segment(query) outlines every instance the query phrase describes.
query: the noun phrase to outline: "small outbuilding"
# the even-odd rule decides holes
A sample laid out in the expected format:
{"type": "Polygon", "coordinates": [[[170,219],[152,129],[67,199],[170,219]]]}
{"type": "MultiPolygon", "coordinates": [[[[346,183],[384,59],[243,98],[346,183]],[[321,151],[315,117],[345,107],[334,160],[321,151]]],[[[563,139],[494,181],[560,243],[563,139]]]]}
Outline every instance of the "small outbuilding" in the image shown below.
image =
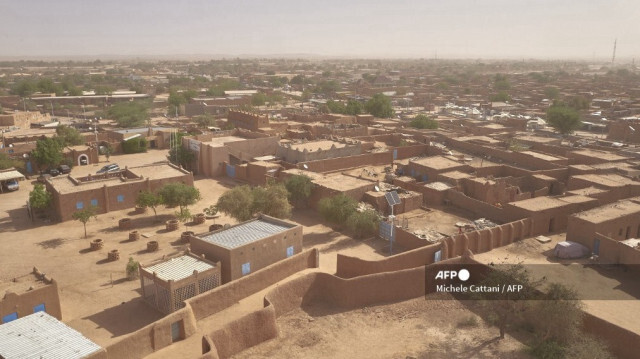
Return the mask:
{"type": "Polygon", "coordinates": [[[585,246],[579,243],[570,241],[564,241],[557,243],[554,249],[554,255],[559,258],[567,259],[580,258],[587,256],[591,253],[589,249],[585,246]]]}

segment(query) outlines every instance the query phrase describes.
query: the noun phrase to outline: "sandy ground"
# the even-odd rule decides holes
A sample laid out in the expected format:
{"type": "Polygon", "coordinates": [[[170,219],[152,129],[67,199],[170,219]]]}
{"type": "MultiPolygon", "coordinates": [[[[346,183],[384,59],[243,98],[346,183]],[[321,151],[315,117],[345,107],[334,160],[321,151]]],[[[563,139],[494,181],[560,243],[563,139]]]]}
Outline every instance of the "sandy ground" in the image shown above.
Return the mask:
{"type": "Polygon", "coordinates": [[[530,358],[523,350],[526,346],[508,334],[504,340],[497,340],[497,330],[484,324],[482,319],[455,300],[446,300],[417,298],[409,301],[364,308],[350,311],[338,311],[321,303],[314,303],[286,314],[278,319],[279,338],[262,343],[236,355],[235,359],[254,358],[384,358],[401,359],[412,358],[437,359],[470,358],[530,358]],[[475,318],[476,324],[471,326],[465,326],[458,324],[471,317],[475,318]]]}
{"type": "MultiPolygon", "coordinates": [[[[181,231],[206,232],[212,220],[197,226],[182,226],[180,231],[165,233],[164,220],[171,218],[175,210],[162,208],[158,209],[159,222],[155,221],[152,210],[145,214],[137,214],[131,209],[103,214],[87,223],[88,239],[84,238],[83,225],[76,221],[53,223],[40,219],[32,221],[28,218],[25,204],[33,185],[32,181],[21,181],[20,191],[0,194],[0,293],[12,287],[11,279],[29,274],[34,266],[58,281],[64,322],[77,329],[100,345],[106,346],[123,336],[159,319],[162,315],[144,303],[140,297],[140,284],[138,280],[131,281],[125,280],[125,268],[128,258],[132,257],[143,264],[149,264],[167,255],[177,254],[187,247],[178,241],[181,231]],[[124,217],[132,218],[134,227],[147,237],[135,242],[128,241],[128,231],[121,231],[117,228],[118,220],[124,217]],[[102,250],[94,252],[88,250],[90,241],[96,238],[102,238],[106,243],[102,250]],[[160,250],[151,254],[145,250],[148,239],[160,241],[160,250]],[[118,262],[106,261],[107,252],[118,248],[121,258],[118,262]]],[[[382,258],[383,250],[387,243],[381,240],[356,241],[320,224],[320,218],[313,210],[295,211],[292,220],[304,225],[304,248],[319,247],[322,253],[321,270],[335,273],[337,252],[371,259],[382,258]]],[[[107,163],[117,163],[122,167],[143,165],[165,160],[166,151],[152,150],[147,153],[136,155],[113,155],[108,162],[101,156],[102,163],[73,168],[72,175],[79,176],[94,173],[107,163]]],[[[200,191],[203,199],[191,208],[193,214],[216,202],[220,195],[236,184],[231,181],[196,177],[195,185],[200,191]]],[[[232,218],[221,215],[215,223],[236,223],[232,218]]]]}
{"type": "Polygon", "coordinates": [[[489,252],[476,255],[474,258],[484,263],[523,263],[533,276],[537,278],[546,278],[545,283],[558,282],[574,288],[583,300],[586,310],[590,313],[634,332],[640,332],[640,300],[640,285],[635,274],[626,271],[622,268],[605,264],[594,266],[586,259],[568,260],[553,257],[553,249],[558,242],[565,240],[565,233],[551,236],[552,241],[543,245],[532,238],[528,238],[494,250],[489,252]]]}

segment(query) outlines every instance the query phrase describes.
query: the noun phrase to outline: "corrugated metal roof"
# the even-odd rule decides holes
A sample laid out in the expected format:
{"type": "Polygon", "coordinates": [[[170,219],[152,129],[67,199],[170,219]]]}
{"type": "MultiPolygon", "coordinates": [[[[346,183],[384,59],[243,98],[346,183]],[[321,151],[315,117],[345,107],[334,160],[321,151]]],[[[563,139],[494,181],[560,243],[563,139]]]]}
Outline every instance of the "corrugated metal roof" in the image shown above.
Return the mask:
{"type": "Polygon", "coordinates": [[[38,312],[4,324],[0,325],[0,356],[6,359],[81,359],[102,349],[102,348],[85,337],[77,331],[44,312],[38,312]]]}
{"type": "Polygon", "coordinates": [[[10,180],[13,179],[21,179],[21,180],[25,178],[21,173],[16,170],[10,170],[12,171],[8,171],[0,172],[0,181],[10,180]]]}
{"type": "Polygon", "coordinates": [[[155,265],[143,268],[148,272],[156,273],[157,277],[166,281],[171,280],[175,280],[175,281],[183,279],[193,275],[194,270],[202,272],[212,268],[214,266],[191,256],[186,255],[177,257],[155,265]]]}
{"type": "Polygon", "coordinates": [[[233,249],[287,230],[293,227],[269,222],[259,219],[243,223],[225,230],[198,237],[203,240],[229,249],[233,249]]]}

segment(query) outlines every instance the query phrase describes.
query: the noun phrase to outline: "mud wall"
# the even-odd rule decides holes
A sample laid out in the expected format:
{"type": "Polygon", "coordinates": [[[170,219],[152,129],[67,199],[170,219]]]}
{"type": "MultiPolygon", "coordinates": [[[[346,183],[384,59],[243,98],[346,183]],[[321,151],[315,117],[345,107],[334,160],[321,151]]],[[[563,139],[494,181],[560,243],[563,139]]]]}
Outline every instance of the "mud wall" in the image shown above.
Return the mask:
{"type": "MultiPolygon", "coordinates": [[[[377,273],[395,271],[422,266],[434,263],[434,253],[442,249],[442,260],[453,258],[460,256],[468,249],[475,253],[481,253],[518,241],[532,234],[533,223],[532,219],[524,219],[491,228],[469,232],[450,237],[441,243],[428,245],[379,260],[368,260],[337,254],[337,267],[336,276],[344,278],[350,278],[377,273]]],[[[418,237],[409,240],[410,233],[406,232],[402,234],[404,243],[418,244],[418,237]]]]}
{"type": "Polygon", "coordinates": [[[302,270],[309,268],[317,268],[319,264],[318,259],[319,254],[317,249],[312,249],[283,260],[259,270],[252,274],[230,282],[186,301],[190,305],[197,320],[210,316],[224,309],[246,297],[286,278],[302,270]]]}
{"type": "Polygon", "coordinates": [[[196,332],[196,321],[189,305],[187,306],[129,335],[106,348],[107,354],[107,358],[111,359],[130,358],[142,358],[154,352],[172,344],[171,325],[176,322],[182,322],[182,337],[186,338],[192,335],[196,332]]]}

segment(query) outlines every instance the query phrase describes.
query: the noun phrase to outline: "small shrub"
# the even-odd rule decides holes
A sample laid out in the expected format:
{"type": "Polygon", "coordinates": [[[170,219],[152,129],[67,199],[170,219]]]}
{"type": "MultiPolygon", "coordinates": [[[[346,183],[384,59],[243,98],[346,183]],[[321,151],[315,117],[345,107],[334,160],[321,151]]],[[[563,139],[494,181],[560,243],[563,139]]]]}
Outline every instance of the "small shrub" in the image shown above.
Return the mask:
{"type": "Polygon", "coordinates": [[[139,277],[139,262],[136,261],[135,262],[131,256],[126,266],[126,271],[127,277],[129,280],[133,280],[139,277]]]}
{"type": "Polygon", "coordinates": [[[477,318],[473,315],[469,315],[458,322],[457,325],[460,329],[465,327],[469,328],[474,327],[478,327],[479,323],[477,318]]]}
{"type": "Polygon", "coordinates": [[[529,353],[534,357],[538,359],[560,359],[565,357],[565,348],[559,343],[555,341],[551,340],[546,340],[548,341],[543,341],[536,344],[530,348],[529,353]]]}

